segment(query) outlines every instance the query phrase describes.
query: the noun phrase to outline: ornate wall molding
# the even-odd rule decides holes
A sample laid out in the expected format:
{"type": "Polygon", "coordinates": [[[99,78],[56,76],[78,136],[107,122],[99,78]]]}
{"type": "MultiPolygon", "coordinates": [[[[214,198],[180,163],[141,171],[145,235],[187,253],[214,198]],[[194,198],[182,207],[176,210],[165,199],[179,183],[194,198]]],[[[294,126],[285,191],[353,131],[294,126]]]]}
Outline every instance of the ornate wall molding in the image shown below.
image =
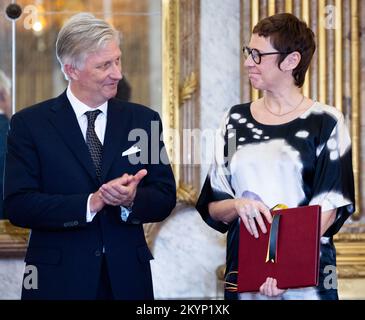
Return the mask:
{"type": "Polygon", "coordinates": [[[169,157],[172,163],[173,169],[178,190],[178,200],[183,202],[187,201],[191,203],[191,196],[187,196],[186,185],[191,185],[193,189],[200,189],[199,172],[199,168],[190,163],[182,163],[185,158],[181,156],[189,152],[191,155],[190,159],[195,159],[193,154],[194,150],[183,149],[190,145],[183,140],[183,129],[193,129],[199,127],[199,115],[198,111],[199,97],[198,93],[199,89],[199,31],[200,7],[200,1],[176,0],[163,0],[163,110],[163,118],[165,134],[165,141],[169,157]]]}
{"type": "Polygon", "coordinates": [[[200,74],[200,1],[180,0],[180,45],[180,94],[179,98],[180,110],[180,122],[181,160],[181,172],[180,181],[177,194],[178,200],[187,204],[194,205],[195,203],[197,190],[200,190],[200,169],[198,165],[194,164],[196,157],[194,145],[200,142],[195,141],[191,145],[184,136],[183,131],[187,129],[195,129],[200,127],[200,88],[199,84],[200,74]]]}
{"type": "Polygon", "coordinates": [[[185,184],[186,183],[181,183],[177,191],[177,198],[182,202],[188,204],[192,206],[195,206],[196,203],[198,198],[198,193],[196,189],[191,185],[185,184]]]}
{"type": "Polygon", "coordinates": [[[180,106],[181,106],[188,100],[192,99],[193,95],[196,91],[198,86],[198,81],[196,73],[194,71],[192,72],[191,72],[189,76],[186,77],[180,90],[179,98],[180,106]]]}
{"type": "Polygon", "coordinates": [[[336,242],[337,258],[337,266],[338,274],[340,278],[365,278],[365,234],[342,234],[340,233],[336,242]]]}
{"type": "Polygon", "coordinates": [[[7,220],[0,220],[0,257],[19,257],[24,256],[26,249],[27,239],[28,241],[29,230],[21,228],[15,227],[7,220]]]}
{"type": "Polygon", "coordinates": [[[180,171],[179,162],[180,156],[179,137],[174,134],[174,130],[179,130],[180,126],[179,107],[179,86],[180,64],[180,36],[179,1],[175,0],[162,0],[162,31],[163,35],[162,40],[162,62],[163,74],[162,93],[163,97],[162,108],[162,118],[165,134],[165,141],[167,152],[173,168],[177,185],[179,185],[180,179],[180,171]]]}

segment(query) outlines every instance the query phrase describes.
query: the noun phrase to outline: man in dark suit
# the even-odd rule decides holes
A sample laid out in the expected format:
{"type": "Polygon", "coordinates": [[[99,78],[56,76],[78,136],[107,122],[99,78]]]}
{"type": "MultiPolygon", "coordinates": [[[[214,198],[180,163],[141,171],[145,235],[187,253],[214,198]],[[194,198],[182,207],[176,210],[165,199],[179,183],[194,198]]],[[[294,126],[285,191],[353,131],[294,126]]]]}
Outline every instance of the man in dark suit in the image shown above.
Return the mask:
{"type": "Polygon", "coordinates": [[[67,90],[57,98],[46,101],[16,113],[11,120],[5,168],[4,207],[10,221],[15,225],[32,229],[25,261],[27,265],[34,266],[37,274],[35,286],[23,285],[22,299],[153,299],[153,294],[150,264],[152,257],[144,237],[143,223],[157,222],[166,218],[175,206],[176,198],[175,182],[160,135],[162,131],[161,122],[157,113],[143,106],[114,99],[118,82],[121,78],[121,56],[118,32],[105,22],[89,14],[77,14],[67,21],[59,33],[56,45],[57,57],[69,82],[67,90]],[[141,138],[137,143],[134,138],[136,134],[141,138]],[[160,157],[153,156],[157,152],[160,157]]]}

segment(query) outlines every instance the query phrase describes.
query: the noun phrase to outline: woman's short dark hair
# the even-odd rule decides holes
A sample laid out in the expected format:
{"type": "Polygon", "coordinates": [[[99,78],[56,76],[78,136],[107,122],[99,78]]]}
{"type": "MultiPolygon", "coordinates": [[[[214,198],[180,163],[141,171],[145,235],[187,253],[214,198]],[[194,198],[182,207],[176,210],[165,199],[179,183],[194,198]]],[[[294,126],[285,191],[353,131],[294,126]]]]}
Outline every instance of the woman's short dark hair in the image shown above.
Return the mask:
{"type": "MultiPolygon", "coordinates": [[[[270,37],[270,42],[275,49],[281,52],[291,52],[298,51],[301,55],[301,60],[297,67],[294,69],[292,74],[294,78],[296,86],[301,87],[303,86],[306,72],[310,64],[311,60],[316,48],[313,31],[309,28],[305,22],[298,19],[295,15],[287,13],[279,13],[263,19],[253,28],[253,33],[265,37],[270,37]]],[[[281,54],[278,58],[278,68],[282,62],[286,58],[287,54],[281,54]]]]}

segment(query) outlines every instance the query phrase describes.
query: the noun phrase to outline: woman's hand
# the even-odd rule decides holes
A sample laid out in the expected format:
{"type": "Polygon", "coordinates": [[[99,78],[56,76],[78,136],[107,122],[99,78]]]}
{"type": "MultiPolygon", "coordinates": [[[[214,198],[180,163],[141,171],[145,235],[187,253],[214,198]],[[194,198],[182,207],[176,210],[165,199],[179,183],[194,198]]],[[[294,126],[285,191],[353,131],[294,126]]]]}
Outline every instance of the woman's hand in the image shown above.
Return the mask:
{"type": "Polygon", "coordinates": [[[277,280],[273,278],[268,277],[265,282],[261,285],[259,290],[261,294],[271,297],[274,297],[281,296],[286,290],[279,289],[277,286],[277,280]]]}
{"type": "Polygon", "coordinates": [[[263,233],[266,233],[267,231],[262,215],[266,218],[266,219],[270,224],[272,221],[272,216],[269,209],[262,202],[254,200],[243,198],[235,199],[235,207],[237,212],[249,233],[257,239],[259,235],[256,224],[257,223],[263,233]]]}

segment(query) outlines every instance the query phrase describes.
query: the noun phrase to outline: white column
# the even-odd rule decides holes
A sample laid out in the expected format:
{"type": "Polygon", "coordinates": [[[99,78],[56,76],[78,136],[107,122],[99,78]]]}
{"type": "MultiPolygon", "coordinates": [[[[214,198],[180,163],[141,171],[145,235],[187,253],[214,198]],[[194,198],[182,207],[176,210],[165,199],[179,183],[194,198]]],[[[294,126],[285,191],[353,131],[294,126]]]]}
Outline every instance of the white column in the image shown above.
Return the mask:
{"type": "MultiPolygon", "coordinates": [[[[224,112],[234,105],[240,103],[240,56],[241,52],[240,43],[240,0],[201,0],[201,105],[201,130],[208,129],[218,129],[224,112]]],[[[203,185],[209,164],[202,164],[201,177],[201,182],[203,185]]],[[[207,146],[202,144],[202,153],[206,154],[211,152],[213,147],[212,144],[207,146]]],[[[207,159],[207,155],[201,156],[207,159]]]]}

